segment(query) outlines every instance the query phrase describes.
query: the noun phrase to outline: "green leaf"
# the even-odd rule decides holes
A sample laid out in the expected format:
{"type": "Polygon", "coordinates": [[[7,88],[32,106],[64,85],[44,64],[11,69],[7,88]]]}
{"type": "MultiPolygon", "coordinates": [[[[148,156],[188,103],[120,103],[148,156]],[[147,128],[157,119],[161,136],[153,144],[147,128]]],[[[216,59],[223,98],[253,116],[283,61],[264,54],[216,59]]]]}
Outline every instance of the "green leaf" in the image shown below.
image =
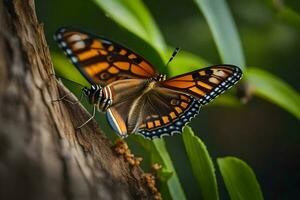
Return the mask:
{"type": "Polygon", "coordinates": [[[244,162],[234,157],[227,157],[225,158],[218,158],[217,161],[227,189],[232,200],[263,200],[263,196],[259,185],[257,181],[254,173],[250,167],[244,162]]]}
{"type": "Polygon", "coordinates": [[[278,1],[271,1],[270,4],[276,9],[278,17],[285,22],[295,27],[299,30],[300,30],[300,14],[295,10],[294,10],[295,8],[290,7],[285,4],[284,2],[278,1]]]}
{"type": "Polygon", "coordinates": [[[254,88],[255,94],[270,101],[286,110],[292,114],[300,120],[300,94],[294,89],[282,80],[275,76],[267,72],[260,69],[250,67],[246,73],[246,77],[249,82],[254,88]]]}
{"type": "Polygon", "coordinates": [[[158,172],[158,176],[162,182],[166,182],[172,177],[173,173],[173,172],[166,169],[167,168],[163,168],[158,172]]]}
{"type": "Polygon", "coordinates": [[[292,9],[288,7],[285,7],[281,9],[280,10],[278,14],[281,19],[287,22],[295,27],[299,30],[300,30],[300,17],[299,13],[298,13],[292,9]]]}
{"type": "Polygon", "coordinates": [[[141,0],[132,1],[120,0],[93,0],[99,7],[103,9],[106,14],[106,16],[112,19],[124,28],[131,32],[145,41],[150,45],[154,47],[159,53],[162,58],[165,58],[165,52],[166,46],[163,38],[161,33],[152,17],[150,13],[141,0]]]}
{"type": "MultiPolygon", "coordinates": [[[[169,65],[168,68],[168,69],[170,76],[173,76],[185,73],[199,69],[205,67],[209,66],[210,64],[206,61],[198,56],[186,51],[180,50],[180,51],[169,65]]],[[[168,55],[170,55],[171,56],[174,50],[174,48],[169,48],[168,51],[168,55]]]]}
{"type": "Polygon", "coordinates": [[[242,105],[240,100],[239,100],[234,96],[231,94],[225,93],[227,94],[223,94],[217,98],[209,104],[207,105],[208,107],[211,106],[222,106],[233,107],[237,107],[242,105]]]}
{"type": "Polygon", "coordinates": [[[163,139],[155,139],[151,141],[146,139],[141,136],[137,135],[132,135],[131,138],[143,146],[149,153],[151,157],[151,163],[158,163],[162,165],[162,172],[166,172],[163,174],[159,174],[160,184],[160,191],[162,194],[164,199],[181,200],[182,200],[186,199],[185,195],[180,183],[179,179],[177,175],[171,159],[166,148],[165,143],[163,139]],[[160,177],[160,175],[162,175],[162,177],[160,177]]]}
{"type": "Polygon", "coordinates": [[[194,175],[198,183],[199,188],[202,194],[203,200],[214,200],[219,199],[219,197],[216,178],[215,174],[215,170],[211,159],[204,143],[195,135],[190,127],[186,126],[183,132],[183,139],[184,143],[192,168],[194,175]]]}
{"type": "Polygon", "coordinates": [[[227,4],[225,0],[194,0],[203,13],[206,19],[211,30],[217,47],[222,60],[224,63],[237,65],[243,69],[245,67],[245,63],[244,56],[239,37],[236,27],[227,4]]]}
{"type": "Polygon", "coordinates": [[[69,60],[62,54],[58,54],[51,52],[51,55],[55,71],[57,74],[64,78],[78,83],[85,86],[90,86],[89,82],[88,82],[74,65],[67,61],[69,60]]]}

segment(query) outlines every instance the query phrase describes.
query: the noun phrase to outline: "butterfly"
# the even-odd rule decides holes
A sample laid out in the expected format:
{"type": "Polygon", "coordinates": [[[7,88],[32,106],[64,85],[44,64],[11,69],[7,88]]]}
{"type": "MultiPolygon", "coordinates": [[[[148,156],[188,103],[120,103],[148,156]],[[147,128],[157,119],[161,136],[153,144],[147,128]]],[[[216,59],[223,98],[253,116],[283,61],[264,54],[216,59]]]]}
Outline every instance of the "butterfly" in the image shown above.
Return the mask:
{"type": "Polygon", "coordinates": [[[55,34],[54,38],[70,60],[90,83],[92,88],[84,88],[83,91],[88,98],[90,103],[97,107],[98,111],[106,112],[107,119],[113,130],[115,130],[121,137],[125,137],[132,133],[140,134],[147,138],[151,139],[176,133],[181,133],[184,126],[194,117],[198,114],[201,106],[205,105],[232,86],[241,79],[242,73],[239,67],[232,65],[221,65],[211,66],[167,79],[165,75],[158,73],[154,67],[145,59],[141,56],[117,43],[99,36],[83,31],[70,28],[60,28],[55,34]]]}

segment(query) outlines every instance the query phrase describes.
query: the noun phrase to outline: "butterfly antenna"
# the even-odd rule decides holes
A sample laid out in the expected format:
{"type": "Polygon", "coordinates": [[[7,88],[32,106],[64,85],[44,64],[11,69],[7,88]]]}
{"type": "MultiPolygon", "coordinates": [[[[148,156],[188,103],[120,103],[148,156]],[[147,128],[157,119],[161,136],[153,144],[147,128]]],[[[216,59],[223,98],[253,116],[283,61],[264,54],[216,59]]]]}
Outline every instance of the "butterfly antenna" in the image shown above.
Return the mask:
{"type": "Polygon", "coordinates": [[[169,64],[174,58],[178,53],[180,50],[180,48],[178,47],[176,47],[172,54],[172,55],[166,65],[167,67],[169,64]]]}
{"type": "Polygon", "coordinates": [[[78,85],[84,88],[85,87],[87,87],[77,82],[71,80],[63,77],[55,74],[50,74],[56,77],[57,78],[62,79],[69,82],[74,83],[76,85],[78,85]]]}

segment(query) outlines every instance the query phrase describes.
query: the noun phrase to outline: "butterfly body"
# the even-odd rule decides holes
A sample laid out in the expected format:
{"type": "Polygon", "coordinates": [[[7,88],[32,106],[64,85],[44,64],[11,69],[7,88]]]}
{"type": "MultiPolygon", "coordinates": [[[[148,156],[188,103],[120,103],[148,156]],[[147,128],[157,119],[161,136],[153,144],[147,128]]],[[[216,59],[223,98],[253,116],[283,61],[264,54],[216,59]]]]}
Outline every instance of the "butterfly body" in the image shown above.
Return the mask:
{"type": "Polygon", "coordinates": [[[89,103],[96,106],[97,110],[100,112],[104,112],[111,106],[112,102],[110,88],[108,87],[102,88],[102,86],[100,85],[95,85],[97,84],[93,85],[92,85],[90,89],[89,89],[86,87],[83,88],[83,92],[88,98],[89,103]]]}
{"type": "Polygon", "coordinates": [[[90,89],[84,87],[84,92],[88,97],[90,103],[96,105],[99,111],[105,112],[110,125],[121,137],[125,137],[132,133],[137,133],[151,139],[165,135],[171,135],[181,132],[183,127],[198,113],[201,106],[206,104],[235,84],[242,77],[242,72],[238,67],[231,65],[221,65],[213,66],[191,72],[168,79],[163,75],[157,72],[148,61],[132,51],[114,42],[87,32],[68,28],[60,28],[55,35],[55,39],[73,63],[92,85],[90,89]]]}
{"type": "MultiPolygon", "coordinates": [[[[90,89],[86,87],[83,88],[83,92],[88,98],[89,103],[94,105],[96,106],[98,111],[101,112],[106,112],[109,107],[115,103],[116,104],[121,100],[120,98],[114,99],[115,95],[113,97],[112,92],[112,88],[108,85],[104,87],[100,86],[102,85],[93,84],[90,89]]],[[[142,91],[141,96],[145,94],[150,91],[151,91],[151,89],[155,88],[159,81],[160,82],[166,80],[166,76],[161,74],[157,74],[158,75],[145,81],[145,83],[141,85],[143,86],[140,91],[142,91]]],[[[123,91],[127,90],[125,89],[125,87],[123,91]]],[[[131,86],[132,85],[128,86],[131,87],[131,86]]]]}

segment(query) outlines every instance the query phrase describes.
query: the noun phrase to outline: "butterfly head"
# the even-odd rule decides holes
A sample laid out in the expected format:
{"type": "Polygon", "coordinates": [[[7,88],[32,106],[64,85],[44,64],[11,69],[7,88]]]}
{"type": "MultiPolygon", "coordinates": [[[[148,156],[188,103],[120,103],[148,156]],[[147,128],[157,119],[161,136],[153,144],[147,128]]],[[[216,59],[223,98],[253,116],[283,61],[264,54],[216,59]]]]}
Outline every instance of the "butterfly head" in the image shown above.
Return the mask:
{"type": "Polygon", "coordinates": [[[91,93],[89,88],[85,87],[82,89],[84,95],[88,97],[89,97],[90,93],[91,93]]]}
{"type": "Polygon", "coordinates": [[[96,85],[91,85],[91,88],[84,87],[82,90],[83,90],[84,95],[88,97],[89,102],[92,104],[96,103],[95,102],[98,98],[100,92],[102,88],[101,86],[94,84],[96,85]]]}
{"type": "Polygon", "coordinates": [[[154,80],[159,82],[160,81],[165,81],[167,77],[165,76],[167,75],[162,74],[158,74],[153,78],[154,80]]]}

